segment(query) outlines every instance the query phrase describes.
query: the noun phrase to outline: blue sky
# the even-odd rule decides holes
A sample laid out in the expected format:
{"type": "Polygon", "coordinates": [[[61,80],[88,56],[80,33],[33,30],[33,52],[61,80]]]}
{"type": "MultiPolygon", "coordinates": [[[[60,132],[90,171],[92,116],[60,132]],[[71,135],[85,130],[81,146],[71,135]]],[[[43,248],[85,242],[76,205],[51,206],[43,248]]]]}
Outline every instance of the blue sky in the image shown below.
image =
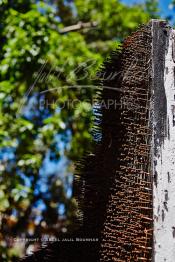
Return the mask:
{"type": "MultiPolygon", "coordinates": [[[[175,12],[175,11],[170,9],[169,7],[171,3],[171,0],[159,0],[159,3],[160,13],[163,18],[170,15],[173,16],[174,16],[175,12]]],[[[142,3],[145,1],[141,0],[122,0],[122,2],[128,4],[128,5],[136,3],[142,3]]]]}

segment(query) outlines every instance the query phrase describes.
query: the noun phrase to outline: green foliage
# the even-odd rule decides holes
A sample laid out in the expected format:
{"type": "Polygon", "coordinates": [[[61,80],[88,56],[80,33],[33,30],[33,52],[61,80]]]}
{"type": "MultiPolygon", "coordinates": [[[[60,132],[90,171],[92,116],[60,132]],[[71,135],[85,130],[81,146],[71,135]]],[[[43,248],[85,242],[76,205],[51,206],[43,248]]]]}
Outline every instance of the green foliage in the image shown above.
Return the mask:
{"type": "Polygon", "coordinates": [[[97,38],[103,40],[108,40],[117,39],[121,40],[138,27],[138,25],[145,22],[149,20],[150,17],[148,13],[144,12],[141,6],[135,6],[129,7],[124,5],[117,0],[103,1],[91,1],[75,0],[75,4],[77,8],[78,15],[80,20],[85,21],[98,21],[98,26],[96,31],[95,29],[93,33],[89,32],[94,36],[93,41],[97,38]]]}
{"type": "Polygon", "coordinates": [[[158,18],[158,17],[157,13],[159,12],[158,5],[158,1],[156,0],[146,0],[145,3],[145,11],[149,13],[150,14],[152,18],[158,18]]]}
{"type": "Polygon", "coordinates": [[[67,196],[66,190],[69,186],[75,160],[80,159],[83,154],[91,148],[91,133],[93,119],[91,101],[95,92],[94,86],[96,82],[95,76],[96,70],[111,50],[115,49],[121,40],[136,29],[138,25],[147,22],[151,16],[155,16],[156,4],[151,5],[151,1],[146,1],[146,10],[144,5],[136,5],[129,7],[116,0],[105,0],[95,1],[83,0],[68,1],[65,5],[65,1],[47,1],[55,6],[41,2],[37,4],[33,1],[16,1],[0,0],[0,15],[1,19],[0,34],[1,47],[0,58],[0,126],[0,211],[2,215],[0,241],[1,241],[2,261],[12,261],[12,258],[21,254],[11,248],[8,241],[9,236],[19,237],[23,234],[29,235],[31,223],[33,225],[32,236],[41,236],[43,232],[43,225],[47,225],[53,235],[53,226],[62,219],[57,209],[62,203],[65,207],[63,223],[63,227],[71,228],[75,215],[76,205],[74,199],[67,196]],[[65,156],[69,164],[66,169],[60,170],[60,174],[55,173],[49,176],[43,175],[41,171],[47,155],[52,162],[57,162],[65,156]],[[83,29],[76,32],[70,32],[66,34],[60,34],[58,29],[80,22],[94,21],[98,23],[96,29],[83,29]],[[42,200],[46,209],[36,211],[36,204],[42,200]],[[43,179],[47,187],[46,192],[42,188],[43,179]],[[41,219],[36,223],[38,212],[41,219]]]}

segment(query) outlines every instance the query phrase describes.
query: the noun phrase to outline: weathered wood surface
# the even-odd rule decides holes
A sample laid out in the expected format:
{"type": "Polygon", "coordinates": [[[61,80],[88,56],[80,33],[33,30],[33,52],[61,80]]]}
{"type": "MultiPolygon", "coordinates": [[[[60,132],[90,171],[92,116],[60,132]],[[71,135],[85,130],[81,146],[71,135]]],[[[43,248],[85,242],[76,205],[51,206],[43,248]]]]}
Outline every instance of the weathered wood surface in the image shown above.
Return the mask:
{"type": "Polygon", "coordinates": [[[152,100],[153,105],[152,109],[153,123],[153,171],[154,175],[153,188],[153,194],[154,226],[153,230],[154,238],[154,244],[153,261],[158,262],[171,262],[175,261],[175,62],[175,31],[171,28],[169,28],[165,22],[153,21],[152,23],[153,37],[153,85],[152,89],[153,93],[152,100]]]}

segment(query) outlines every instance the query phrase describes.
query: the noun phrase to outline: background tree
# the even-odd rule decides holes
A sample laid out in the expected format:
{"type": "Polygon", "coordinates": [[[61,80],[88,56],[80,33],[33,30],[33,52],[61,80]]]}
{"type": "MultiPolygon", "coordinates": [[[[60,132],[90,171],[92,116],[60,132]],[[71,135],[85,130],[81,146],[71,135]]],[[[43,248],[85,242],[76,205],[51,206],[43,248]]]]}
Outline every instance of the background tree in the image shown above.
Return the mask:
{"type": "Polygon", "coordinates": [[[143,4],[128,6],[116,0],[108,0],[92,1],[86,0],[64,1],[15,1],[1,0],[0,5],[0,39],[1,43],[0,62],[0,170],[0,209],[1,215],[0,252],[2,261],[13,261],[24,252],[19,244],[14,243],[11,237],[39,237],[45,234],[57,235],[59,231],[71,230],[74,225],[74,220],[76,213],[76,205],[71,192],[73,170],[75,161],[81,158],[83,154],[91,149],[91,131],[93,122],[91,101],[94,97],[96,81],[95,76],[97,69],[102,62],[109,55],[110,51],[116,48],[122,40],[125,37],[137,28],[139,24],[145,23],[152,17],[157,17],[157,1],[147,1],[143,4]],[[96,27],[83,28],[65,33],[63,29],[71,25],[80,25],[80,23],[95,23],[96,27]]]}

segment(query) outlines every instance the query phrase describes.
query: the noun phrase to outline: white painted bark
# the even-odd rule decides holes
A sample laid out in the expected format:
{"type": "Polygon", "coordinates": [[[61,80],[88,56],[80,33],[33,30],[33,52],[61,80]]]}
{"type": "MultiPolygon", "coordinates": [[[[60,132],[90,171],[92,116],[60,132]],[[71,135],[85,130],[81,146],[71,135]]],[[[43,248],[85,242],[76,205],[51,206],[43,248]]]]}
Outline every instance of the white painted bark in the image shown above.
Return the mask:
{"type": "MultiPolygon", "coordinates": [[[[165,107],[167,111],[167,115],[165,124],[165,128],[167,128],[167,131],[162,143],[157,142],[161,146],[157,146],[155,142],[157,152],[154,157],[153,173],[156,175],[156,179],[154,179],[153,190],[153,203],[154,225],[154,246],[153,261],[158,262],[175,262],[175,79],[174,81],[175,64],[173,60],[173,48],[174,43],[175,31],[170,28],[169,41],[168,39],[169,44],[165,58],[164,85],[167,104],[165,107]]],[[[157,123],[153,122],[153,126],[156,126],[157,123]]]]}

